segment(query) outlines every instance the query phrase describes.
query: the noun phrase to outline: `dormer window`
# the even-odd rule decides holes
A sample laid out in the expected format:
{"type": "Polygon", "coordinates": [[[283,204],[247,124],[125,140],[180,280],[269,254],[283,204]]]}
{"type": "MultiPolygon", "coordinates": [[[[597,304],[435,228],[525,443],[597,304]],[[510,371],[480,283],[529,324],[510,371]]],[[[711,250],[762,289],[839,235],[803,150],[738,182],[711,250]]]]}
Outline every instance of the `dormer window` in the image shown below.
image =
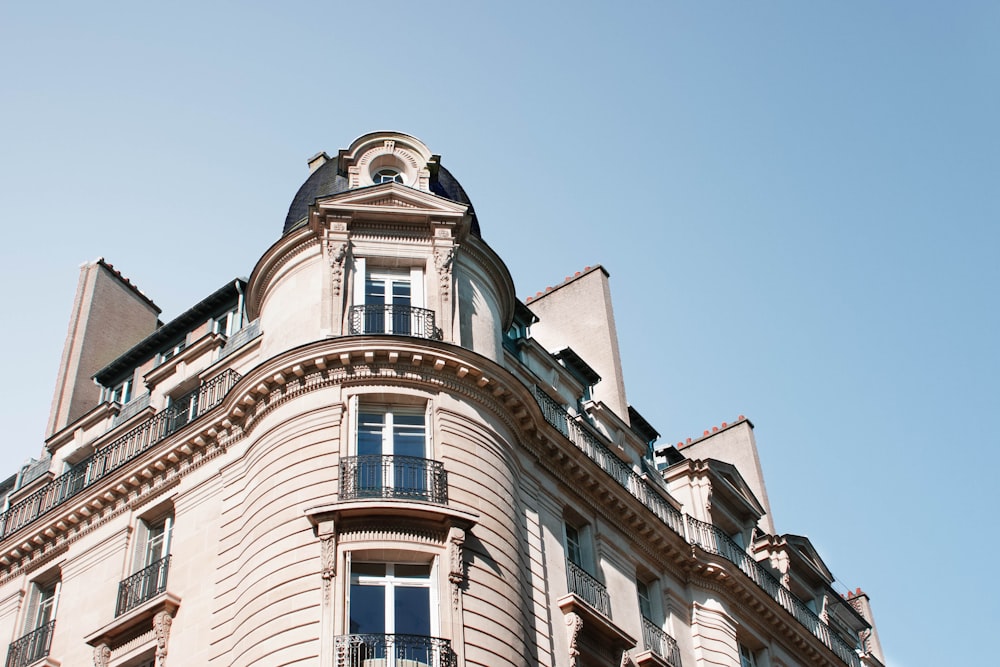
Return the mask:
{"type": "Polygon", "coordinates": [[[398,170],[390,168],[384,168],[379,170],[372,175],[373,184],[378,184],[394,182],[402,184],[404,183],[402,174],[398,170]]]}

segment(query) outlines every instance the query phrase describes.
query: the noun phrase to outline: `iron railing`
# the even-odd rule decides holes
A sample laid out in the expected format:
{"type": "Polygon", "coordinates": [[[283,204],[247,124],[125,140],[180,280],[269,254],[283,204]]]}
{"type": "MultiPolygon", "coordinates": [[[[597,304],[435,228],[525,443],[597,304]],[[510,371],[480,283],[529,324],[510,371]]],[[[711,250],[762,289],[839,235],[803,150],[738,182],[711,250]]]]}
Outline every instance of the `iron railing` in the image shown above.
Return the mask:
{"type": "Polygon", "coordinates": [[[48,656],[50,652],[55,623],[54,619],[21,637],[10,644],[6,660],[6,667],[26,667],[48,656]]]}
{"type": "Polygon", "coordinates": [[[567,560],[567,569],[568,589],[570,593],[574,593],[592,607],[608,618],[611,617],[610,599],[606,587],[577,564],[567,560]]]}
{"type": "Polygon", "coordinates": [[[669,635],[651,620],[642,617],[642,628],[643,646],[665,660],[670,667],[681,667],[681,661],[679,647],[675,639],[669,635]]]}
{"type": "Polygon", "coordinates": [[[120,582],[115,615],[117,617],[151,599],[165,592],[169,566],[170,555],[154,562],[120,582]]]}
{"type": "Polygon", "coordinates": [[[852,667],[863,667],[856,648],[828,626],[785,586],[722,531],[711,524],[700,521],[675,509],[640,476],[614,455],[611,451],[555,401],[537,387],[533,387],[534,394],[545,419],[617,482],[644,505],[675,533],[708,552],[719,555],[732,563],[832,651],[846,664],[852,667]]]}
{"type": "Polygon", "coordinates": [[[397,634],[352,634],[335,637],[336,667],[457,667],[457,660],[448,640],[428,636],[397,634]]]}
{"type": "Polygon", "coordinates": [[[350,335],[369,334],[391,334],[435,340],[441,340],[443,336],[441,329],[435,327],[435,313],[431,310],[412,306],[392,304],[354,305],[349,310],[349,327],[348,331],[350,335]]]}
{"type": "Polygon", "coordinates": [[[417,500],[446,504],[448,499],[447,473],[441,462],[418,457],[389,455],[363,455],[342,458],[340,464],[341,500],[353,500],[367,498],[387,498],[417,500]]]}
{"type": "Polygon", "coordinates": [[[160,441],[219,404],[242,376],[230,369],[201,384],[199,388],[175,401],[171,406],[142,422],[135,427],[26,497],[14,503],[0,515],[0,539],[7,537],[122,467],[160,441]]]}

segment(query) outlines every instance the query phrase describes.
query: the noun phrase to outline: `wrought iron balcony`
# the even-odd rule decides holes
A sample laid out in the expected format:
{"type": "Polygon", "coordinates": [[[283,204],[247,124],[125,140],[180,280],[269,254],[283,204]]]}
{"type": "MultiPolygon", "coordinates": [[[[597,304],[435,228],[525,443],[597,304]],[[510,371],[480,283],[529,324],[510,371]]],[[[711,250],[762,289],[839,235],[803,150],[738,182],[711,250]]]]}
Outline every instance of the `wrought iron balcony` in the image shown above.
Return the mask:
{"type": "Polygon", "coordinates": [[[352,500],[376,498],[414,500],[446,504],[448,499],[447,474],[441,462],[418,457],[387,455],[364,455],[342,458],[340,465],[340,500],[352,500]]]}
{"type": "Polygon", "coordinates": [[[151,564],[120,582],[115,615],[117,617],[166,591],[166,586],[170,557],[169,555],[151,564]]]}
{"type": "Polygon", "coordinates": [[[48,656],[50,652],[55,623],[54,619],[14,641],[9,646],[6,662],[6,667],[26,667],[48,656]]]}
{"type": "Polygon", "coordinates": [[[651,620],[642,617],[642,626],[643,646],[648,650],[663,658],[670,667],[681,667],[680,651],[676,640],[665,632],[651,620]]]}
{"type": "Polygon", "coordinates": [[[388,334],[414,337],[435,340],[441,340],[443,336],[442,331],[435,326],[435,313],[431,310],[411,306],[391,304],[353,305],[349,311],[349,327],[348,331],[349,335],[372,334],[388,334]]]}
{"type": "Polygon", "coordinates": [[[457,667],[457,660],[448,640],[433,637],[399,634],[352,634],[335,637],[336,667],[457,667]]]}
{"type": "Polygon", "coordinates": [[[79,463],[26,497],[14,503],[0,515],[0,538],[5,538],[63,503],[125,465],[183,426],[218,405],[242,376],[230,369],[201,384],[197,390],[177,400],[171,407],[156,414],[79,463]]]}
{"type": "Polygon", "coordinates": [[[569,592],[575,594],[592,607],[608,618],[611,617],[610,600],[605,586],[582,568],[571,561],[567,561],[567,568],[568,588],[569,592]]]}

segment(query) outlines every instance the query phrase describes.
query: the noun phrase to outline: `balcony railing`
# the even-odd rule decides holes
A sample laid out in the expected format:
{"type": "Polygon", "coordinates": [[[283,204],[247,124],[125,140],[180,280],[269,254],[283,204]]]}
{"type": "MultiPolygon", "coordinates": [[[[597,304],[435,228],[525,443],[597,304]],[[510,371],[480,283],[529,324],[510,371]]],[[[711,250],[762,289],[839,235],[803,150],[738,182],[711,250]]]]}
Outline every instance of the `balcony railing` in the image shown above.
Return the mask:
{"type": "Polygon", "coordinates": [[[340,465],[340,500],[353,500],[369,498],[385,498],[415,500],[446,504],[448,499],[447,474],[441,462],[417,457],[388,455],[364,455],[342,458],[340,465]]]}
{"type": "Polygon", "coordinates": [[[602,443],[549,396],[535,386],[534,394],[546,420],[648,509],[668,527],[687,541],[711,553],[719,555],[734,564],[748,577],[840,658],[844,663],[853,667],[862,667],[861,660],[854,646],[846,641],[826,624],[769,572],[727,536],[724,532],[712,525],[683,514],[667,503],[645,480],[619,459],[602,443]]]}
{"type": "Polygon", "coordinates": [[[663,658],[670,667],[681,667],[680,651],[676,640],[669,635],[652,621],[644,617],[642,617],[642,626],[643,646],[648,650],[663,658]]]}
{"type": "Polygon", "coordinates": [[[55,623],[54,619],[26,634],[13,642],[9,646],[6,662],[6,667],[26,667],[49,655],[55,623]]]}
{"type": "Polygon", "coordinates": [[[610,600],[605,586],[579,566],[571,561],[567,561],[568,592],[575,594],[606,617],[611,618],[610,600]]]}
{"type": "Polygon", "coordinates": [[[397,634],[353,634],[335,637],[336,667],[457,667],[457,660],[448,640],[425,636],[397,634]]]}
{"type": "Polygon", "coordinates": [[[115,615],[117,617],[151,599],[165,592],[169,566],[170,557],[169,555],[151,564],[120,582],[115,615]]]}
{"type": "Polygon", "coordinates": [[[353,305],[349,312],[349,327],[348,331],[350,335],[371,334],[391,334],[435,340],[442,340],[442,331],[435,326],[435,311],[412,306],[392,304],[353,305]]]}
{"type": "Polygon", "coordinates": [[[72,467],[66,472],[0,513],[0,539],[6,537],[57,507],[120,468],[190,422],[218,405],[242,376],[230,369],[200,385],[198,389],[176,400],[173,405],[139,424],[123,435],[72,467]]]}

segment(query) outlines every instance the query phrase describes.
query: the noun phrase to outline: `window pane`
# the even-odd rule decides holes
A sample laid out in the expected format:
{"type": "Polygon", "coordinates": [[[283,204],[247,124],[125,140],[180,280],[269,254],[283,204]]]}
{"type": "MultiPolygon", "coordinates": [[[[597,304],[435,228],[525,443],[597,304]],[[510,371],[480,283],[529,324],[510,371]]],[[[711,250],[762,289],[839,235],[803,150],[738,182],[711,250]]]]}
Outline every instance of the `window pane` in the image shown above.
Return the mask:
{"type": "Polygon", "coordinates": [[[364,633],[381,634],[386,633],[385,622],[385,588],[380,585],[365,585],[352,583],[351,587],[350,610],[350,634],[364,633]]]}
{"type": "Polygon", "coordinates": [[[393,280],[392,283],[392,301],[394,304],[407,306],[411,305],[411,286],[409,281],[393,280]]]}
{"type": "Polygon", "coordinates": [[[397,578],[429,579],[431,570],[431,564],[395,564],[394,575],[397,578]]]}
{"type": "Polygon", "coordinates": [[[357,452],[359,456],[370,455],[378,455],[382,454],[382,437],[385,421],[385,415],[380,413],[359,413],[358,438],[358,443],[357,452]]]}
{"type": "Polygon", "coordinates": [[[395,598],[395,634],[409,634],[425,636],[430,636],[430,592],[428,587],[398,586],[394,588],[395,598]]]}
{"type": "Polygon", "coordinates": [[[368,576],[375,577],[385,577],[386,571],[386,565],[383,563],[376,563],[354,562],[351,566],[352,574],[355,578],[368,576]]]}
{"type": "Polygon", "coordinates": [[[571,563],[583,568],[583,563],[579,532],[575,527],[567,524],[565,527],[566,533],[566,540],[567,556],[571,563]]]}
{"type": "Polygon", "coordinates": [[[637,590],[640,609],[642,616],[648,619],[652,619],[652,612],[650,596],[648,587],[644,582],[637,580],[637,590]]]}
{"type": "Polygon", "coordinates": [[[394,415],[393,442],[393,454],[403,456],[425,457],[425,418],[423,414],[416,414],[410,415],[398,413],[394,415]]]}

